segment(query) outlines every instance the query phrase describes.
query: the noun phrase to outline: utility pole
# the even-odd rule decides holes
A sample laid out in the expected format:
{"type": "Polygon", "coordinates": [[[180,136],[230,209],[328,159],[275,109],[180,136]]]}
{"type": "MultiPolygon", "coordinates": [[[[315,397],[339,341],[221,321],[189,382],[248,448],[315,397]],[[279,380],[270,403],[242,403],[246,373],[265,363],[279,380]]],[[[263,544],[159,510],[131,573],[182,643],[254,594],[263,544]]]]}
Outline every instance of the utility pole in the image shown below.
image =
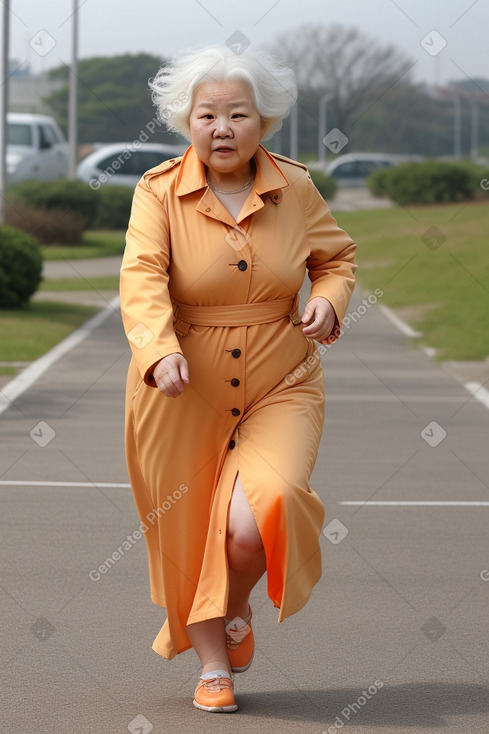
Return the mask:
{"type": "Polygon", "coordinates": [[[7,123],[8,95],[9,63],[9,31],[10,9],[10,0],[3,0],[2,27],[2,41],[0,53],[0,224],[3,224],[5,212],[6,170],[7,123]]]}
{"type": "Polygon", "coordinates": [[[72,27],[71,62],[69,85],[69,103],[68,126],[68,141],[69,151],[68,176],[71,180],[76,178],[76,170],[78,162],[78,149],[77,118],[78,114],[77,105],[78,75],[78,0],[73,0],[72,27]]]}
{"type": "Polygon", "coordinates": [[[320,98],[319,105],[319,113],[318,136],[318,160],[321,165],[323,171],[326,158],[325,144],[323,140],[327,133],[327,104],[332,99],[332,95],[328,94],[320,98]]]}
{"type": "Polygon", "coordinates": [[[454,106],[453,143],[453,155],[456,160],[461,158],[461,151],[462,147],[461,142],[461,100],[459,96],[454,96],[453,99],[454,106]]]}
{"type": "Polygon", "coordinates": [[[479,105],[475,102],[473,102],[471,108],[471,158],[474,162],[478,156],[479,132],[479,105]]]}
{"type": "Polygon", "coordinates": [[[290,124],[290,158],[297,161],[298,151],[298,105],[297,101],[291,109],[290,124]]]}

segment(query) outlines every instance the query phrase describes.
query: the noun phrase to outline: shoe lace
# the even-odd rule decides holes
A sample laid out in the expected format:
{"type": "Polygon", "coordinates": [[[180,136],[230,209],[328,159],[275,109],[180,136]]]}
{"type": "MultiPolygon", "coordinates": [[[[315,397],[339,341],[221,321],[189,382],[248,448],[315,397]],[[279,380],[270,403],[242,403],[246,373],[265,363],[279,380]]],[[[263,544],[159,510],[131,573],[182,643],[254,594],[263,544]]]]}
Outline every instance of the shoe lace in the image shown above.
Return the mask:
{"type": "Polygon", "coordinates": [[[235,650],[241,643],[244,639],[251,631],[251,627],[249,623],[244,623],[241,625],[234,620],[226,625],[226,639],[228,648],[235,650]]]}
{"type": "Polygon", "coordinates": [[[202,680],[202,684],[205,689],[211,692],[220,691],[226,688],[232,689],[232,680],[228,678],[218,677],[202,680]]]}

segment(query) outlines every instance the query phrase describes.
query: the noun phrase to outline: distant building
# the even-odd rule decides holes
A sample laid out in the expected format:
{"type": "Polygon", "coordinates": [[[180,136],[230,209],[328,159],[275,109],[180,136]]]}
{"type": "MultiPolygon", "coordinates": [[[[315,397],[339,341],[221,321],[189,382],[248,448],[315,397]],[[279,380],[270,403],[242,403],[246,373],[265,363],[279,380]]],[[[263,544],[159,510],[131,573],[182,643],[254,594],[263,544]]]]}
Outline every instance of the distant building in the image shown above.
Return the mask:
{"type": "MultiPolygon", "coordinates": [[[[43,104],[43,98],[47,97],[54,91],[63,86],[64,82],[59,80],[51,81],[46,73],[32,75],[28,73],[24,73],[24,69],[21,67],[9,77],[8,99],[8,110],[12,112],[23,112],[43,114],[50,114],[50,110],[43,104]]],[[[11,62],[15,70],[15,62],[11,62]]]]}

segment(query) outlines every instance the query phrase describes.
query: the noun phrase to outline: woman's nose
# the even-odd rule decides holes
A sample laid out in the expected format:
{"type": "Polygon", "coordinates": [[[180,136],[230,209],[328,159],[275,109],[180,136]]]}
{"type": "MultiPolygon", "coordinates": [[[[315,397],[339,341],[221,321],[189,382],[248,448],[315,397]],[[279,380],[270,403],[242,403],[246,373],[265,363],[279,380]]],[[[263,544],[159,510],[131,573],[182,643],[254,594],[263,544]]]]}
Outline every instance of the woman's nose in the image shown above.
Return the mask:
{"type": "Polygon", "coordinates": [[[217,118],[214,131],[214,137],[226,137],[231,136],[231,130],[227,119],[223,118],[217,118]]]}

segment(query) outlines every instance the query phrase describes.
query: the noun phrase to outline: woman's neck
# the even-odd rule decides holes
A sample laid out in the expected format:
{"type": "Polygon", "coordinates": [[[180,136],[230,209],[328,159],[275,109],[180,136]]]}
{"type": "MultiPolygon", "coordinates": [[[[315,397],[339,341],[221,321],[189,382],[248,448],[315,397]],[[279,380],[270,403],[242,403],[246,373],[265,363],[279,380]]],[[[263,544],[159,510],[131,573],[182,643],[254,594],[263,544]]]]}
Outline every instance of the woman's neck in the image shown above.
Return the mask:
{"type": "Polygon", "coordinates": [[[255,167],[253,159],[244,166],[237,170],[230,172],[220,172],[206,166],[206,176],[210,186],[221,190],[227,193],[234,192],[238,192],[247,184],[253,181],[255,174],[255,167]]]}

